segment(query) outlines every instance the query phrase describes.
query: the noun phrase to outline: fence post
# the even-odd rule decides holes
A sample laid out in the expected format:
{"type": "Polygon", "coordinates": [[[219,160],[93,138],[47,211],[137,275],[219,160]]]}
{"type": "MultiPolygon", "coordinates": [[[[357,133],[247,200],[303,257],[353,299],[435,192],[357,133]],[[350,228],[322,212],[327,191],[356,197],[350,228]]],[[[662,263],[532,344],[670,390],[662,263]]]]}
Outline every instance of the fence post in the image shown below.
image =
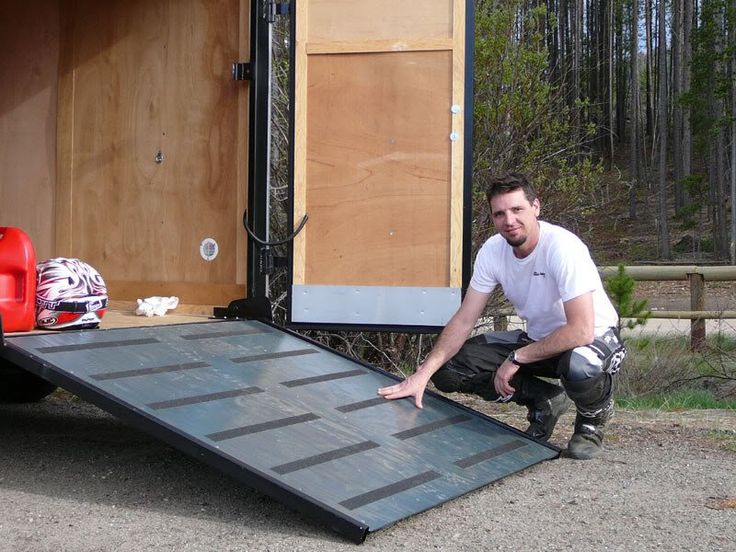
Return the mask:
{"type": "MultiPolygon", "coordinates": [[[[690,285],[691,303],[691,311],[705,311],[705,279],[704,274],[694,273],[688,273],[688,277],[690,285]]],[[[693,318],[691,321],[691,349],[697,352],[701,352],[705,349],[706,339],[706,321],[702,318],[693,318]]]]}

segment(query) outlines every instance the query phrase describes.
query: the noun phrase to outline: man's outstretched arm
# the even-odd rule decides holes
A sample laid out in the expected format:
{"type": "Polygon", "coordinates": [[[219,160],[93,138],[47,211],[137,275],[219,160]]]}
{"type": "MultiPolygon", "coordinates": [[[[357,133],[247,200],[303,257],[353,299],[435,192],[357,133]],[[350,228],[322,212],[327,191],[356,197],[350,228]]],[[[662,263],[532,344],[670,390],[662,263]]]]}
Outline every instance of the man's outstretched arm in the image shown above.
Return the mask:
{"type": "Polygon", "coordinates": [[[479,292],[469,287],[460,307],[450,320],[442,332],[437,342],[422,364],[419,365],[414,373],[398,384],[378,389],[378,394],[387,399],[396,399],[408,397],[414,397],[415,404],[418,408],[422,408],[422,399],[427,384],[432,376],[440,367],[457,353],[464,343],[484,309],[490,294],[479,292]]]}

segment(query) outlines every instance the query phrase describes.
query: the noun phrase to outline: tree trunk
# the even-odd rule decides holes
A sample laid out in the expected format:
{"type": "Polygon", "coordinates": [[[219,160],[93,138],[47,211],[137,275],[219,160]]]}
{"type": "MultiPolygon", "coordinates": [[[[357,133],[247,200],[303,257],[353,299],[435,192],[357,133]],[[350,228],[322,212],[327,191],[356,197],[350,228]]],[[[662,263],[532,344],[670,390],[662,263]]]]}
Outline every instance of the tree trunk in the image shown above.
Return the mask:
{"type": "MultiPolygon", "coordinates": [[[[727,173],[725,158],[725,122],[724,124],[725,107],[723,99],[711,91],[710,96],[712,103],[712,120],[715,124],[712,151],[712,171],[709,178],[713,191],[713,215],[714,246],[715,254],[718,259],[723,259],[729,257],[726,216],[726,199],[724,178],[727,173]]],[[[723,52],[723,42],[725,38],[725,14],[722,5],[716,5],[716,10],[714,16],[715,42],[715,50],[719,55],[713,69],[713,91],[716,86],[716,78],[724,73],[724,67],[720,57],[723,52]]]]}
{"type": "Polygon", "coordinates": [[[645,0],[645,13],[646,67],[646,136],[653,136],[652,90],[652,4],[652,0],[645,0]]]}
{"type": "Polygon", "coordinates": [[[606,94],[607,116],[608,154],[611,167],[614,161],[614,101],[613,95],[614,87],[614,35],[613,31],[614,27],[614,19],[613,0],[609,0],[607,12],[607,19],[605,24],[607,36],[606,46],[607,50],[606,60],[607,66],[606,78],[607,82],[607,96],[606,94]]]}
{"type": "Polygon", "coordinates": [[[559,9],[558,30],[560,53],[561,82],[564,89],[566,104],[572,110],[574,103],[572,97],[572,84],[571,73],[572,69],[571,64],[570,27],[569,23],[570,19],[570,9],[568,4],[568,0],[560,0],[559,9]]]}
{"type": "Polygon", "coordinates": [[[638,41],[638,0],[631,0],[631,28],[630,32],[631,38],[630,48],[631,62],[630,76],[631,96],[630,149],[630,162],[631,166],[629,200],[629,216],[632,220],[637,218],[637,192],[639,185],[640,160],[639,133],[639,115],[640,111],[639,98],[638,41]]]}
{"type": "MultiPolygon", "coordinates": [[[[547,40],[547,48],[549,52],[550,74],[550,81],[557,84],[560,80],[560,55],[559,40],[557,30],[553,26],[551,14],[560,14],[557,0],[547,0],[547,8],[546,27],[545,31],[547,40]]],[[[560,24],[561,17],[558,17],[558,27],[560,24]]]]}
{"type": "Polygon", "coordinates": [[[628,90],[627,66],[625,62],[625,53],[627,45],[624,42],[624,19],[623,2],[619,1],[616,4],[615,25],[616,32],[615,33],[616,85],[615,104],[616,136],[619,143],[624,143],[626,134],[626,110],[628,90]]]}
{"type": "MultiPolygon", "coordinates": [[[[727,202],[726,183],[728,174],[726,156],[726,132],[725,123],[719,123],[719,128],[717,144],[717,155],[718,171],[716,175],[718,190],[718,204],[719,218],[718,231],[719,235],[718,244],[718,250],[717,254],[719,259],[729,259],[729,235],[727,219],[727,202]]],[[[723,101],[719,101],[721,116],[725,115],[723,101]]]]}
{"type": "MultiPolygon", "coordinates": [[[[736,266],[736,48],[732,49],[731,68],[731,144],[730,167],[730,185],[731,207],[731,227],[730,256],[731,264],[736,266]]],[[[728,43],[733,45],[736,40],[736,20],[732,19],[730,23],[729,33],[730,39],[728,43]]],[[[731,5],[731,10],[732,14],[736,14],[736,0],[732,0],[731,5]]]]}
{"type": "Polygon", "coordinates": [[[581,98],[581,90],[580,73],[582,53],[582,10],[583,0],[574,0],[573,15],[572,39],[573,45],[573,84],[572,88],[573,92],[573,121],[575,137],[578,143],[582,140],[581,115],[579,101],[581,98]]]}
{"type": "Polygon", "coordinates": [[[682,109],[680,103],[682,80],[682,55],[683,39],[682,8],[683,0],[673,0],[672,55],[672,109],[673,117],[672,144],[674,171],[674,189],[675,209],[678,213],[684,206],[682,158],[682,109]]]}
{"type": "Polygon", "coordinates": [[[590,100],[589,115],[600,127],[600,120],[596,116],[599,105],[599,71],[600,67],[599,62],[599,42],[600,38],[597,27],[597,19],[598,13],[595,7],[599,3],[588,0],[584,21],[588,24],[586,31],[588,40],[584,42],[587,47],[587,55],[583,55],[587,62],[587,96],[590,100]]]}
{"type": "MultiPolygon", "coordinates": [[[[682,75],[681,93],[689,93],[691,85],[692,31],[693,13],[693,4],[694,0],[684,0],[682,16],[683,22],[682,75]]],[[[682,145],[681,149],[682,167],[682,178],[686,180],[692,173],[692,143],[691,110],[689,105],[682,109],[682,145]]],[[[689,204],[690,200],[688,187],[684,185],[682,189],[683,199],[683,205],[689,204]]]]}
{"type": "Polygon", "coordinates": [[[667,112],[667,72],[665,16],[665,0],[660,0],[658,10],[658,111],[657,115],[659,135],[659,166],[658,213],[660,253],[663,259],[671,259],[672,255],[670,246],[667,209],[667,123],[668,119],[667,112]]]}

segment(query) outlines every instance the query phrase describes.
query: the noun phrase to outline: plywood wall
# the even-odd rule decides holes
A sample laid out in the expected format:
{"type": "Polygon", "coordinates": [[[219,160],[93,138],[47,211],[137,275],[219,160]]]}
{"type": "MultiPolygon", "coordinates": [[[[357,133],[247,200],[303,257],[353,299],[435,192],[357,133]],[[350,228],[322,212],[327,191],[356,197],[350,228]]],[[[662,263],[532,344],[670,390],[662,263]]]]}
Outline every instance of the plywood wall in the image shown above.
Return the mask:
{"type": "Polygon", "coordinates": [[[307,146],[307,181],[309,185],[306,208],[311,218],[306,227],[309,261],[306,267],[306,280],[312,284],[329,284],[340,282],[357,285],[424,285],[443,286],[448,285],[450,177],[449,141],[451,89],[436,87],[436,75],[451,72],[450,52],[423,52],[328,55],[311,56],[310,67],[308,130],[311,138],[307,146]]]}
{"type": "Polygon", "coordinates": [[[213,2],[202,0],[159,0],[144,2],[79,0],[62,14],[62,37],[59,134],[60,146],[56,249],[62,254],[85,259],[99,269],[115,297],[125,300],[148,295],[179,295],[183,303],[221,303],[244,295],[245,238],[239,221],[245,206],[247,118],[247,85],[231,80],[231,62],[244,59],[247,48],[247,18],[240,0],[213,2]],[[200,245],[207,237],[217,241],[219,255],[210,262],[200,256],[200,245]]]}
{"type": "Polygon", "coordinates": [[[56,135],[59,46],[59,17],[58,0],[30,0],[22,2],[0,2],[0,226],[14,226],[22,228],[30,236],[39,259],[49,258],[54,252],[55,229],[54,206],[56,178],[56,135]]]}

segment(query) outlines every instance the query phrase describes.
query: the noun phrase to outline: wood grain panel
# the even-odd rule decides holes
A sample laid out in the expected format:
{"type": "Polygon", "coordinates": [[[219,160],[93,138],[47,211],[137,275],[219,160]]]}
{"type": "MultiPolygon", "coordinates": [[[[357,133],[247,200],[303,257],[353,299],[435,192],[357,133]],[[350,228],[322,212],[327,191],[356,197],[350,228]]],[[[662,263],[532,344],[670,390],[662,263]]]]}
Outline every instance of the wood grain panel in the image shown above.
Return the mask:
{"type": "MultiPolygon", "coordinates": [[[[452,131],[457,138],[452,144],[451,181],[450,264],[450,287],[458,288],[462,286],[463,216],[463,199],[465,161],[464,157],[465,149],[465,119],[466,115],[465,94],[465,73],[466,69],[465,60],[466,51],[465,46],[465,3],[461,1],[454,1],[453,59],[452,82],[452,103],[454,108],[452,119],[452,131]]],[[[467,167],[468,171],[472,170],[471,166],[467,167]]]]}
{"type": "MultiPolygon", "coordinates": [[[[309,21],[307,16],[309,3],[305,0],[296,3],[295,62],[294,102],[295,106],[294,123],[294,198],[294,224],[297,225],[307,213],[306,199],[307,181],[307,114],[309,110],[308,101],[308,68],[306,46],[309,21]]],[[[292,278],[294,284],[305,284],[306,272],[306,232],[299,232],[293,240],[292,278]]]]}
{"type": "MultiPolygon", "coordinates": [[[[241,0],[210,2],[203,0],[175,0],[98,2],[81,0],[75,4],[71,23],[65,26],[65,47],[72,51],[61,54],[67,69],[61,97],[65,99],[64,138],[59,150],[70,149],[59,172],[69,175],[67,193],[73,206],[68,215],[68,235],[60,237],[59,244],[70,243],[71,254],[89,261],[109,280],[135,283],[184,282],[206,286],[244,283],[245,254],[239,221],[245,201],[243,174],[245,151],[247,88],[230,77],[230,64],[241,57],[245,44],[240,37],[244,20],[239,17],[241,0]],[[206,236],[217,240],[221,252],[213,262],[200,258],[199,245],[206,236]],[[160,151],[163,161],[155,161],[160,151]]],[[[195,295],[181,298],[184,303],[197,300],[195,295]]]]}
{"type": "Polygon", "coordinates": [[[431,286],[443,287],[449,285],[450,181],[450,110],[452,83],[452,53],[448,51],[308,56],[307,171],[306,208],[310,218],[305,231],[307,259],[305,284],[431,286]]]}
{"type": "Polygon", "coordinates": [[[0,2],[0,226],[16,226],[22,228],[31,238],[38,259],[50,258],[54,250],[54,208],[56,177],[56,131],[59,49],[59,12],[57,0],[31,0],[23,2],[0,2]]]}
{"type": "Polygon", "coordinates": [[[395,40],[451,38],[453,30],[453,0],[423,0],[419,2],[388,0],[309,0],[309,19],[308,42],[382,40],[386,39],[395,40]]]}

